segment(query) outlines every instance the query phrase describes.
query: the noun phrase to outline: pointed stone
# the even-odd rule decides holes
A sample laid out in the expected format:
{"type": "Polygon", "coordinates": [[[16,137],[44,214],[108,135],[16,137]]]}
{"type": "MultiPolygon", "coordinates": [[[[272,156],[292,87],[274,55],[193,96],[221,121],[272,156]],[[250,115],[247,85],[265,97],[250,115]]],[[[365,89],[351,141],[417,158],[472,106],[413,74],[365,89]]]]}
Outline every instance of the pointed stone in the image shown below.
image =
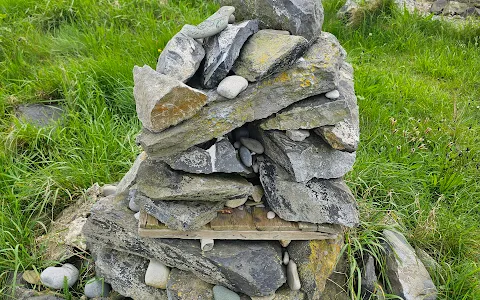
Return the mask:
{"type": "Polygon", "coordinates": [[[214,88],[225,78],[232,68],[240,53],[240,51],[246,41],[250,36],[258,31],[258,20],[249,20],[236,24],[227,26],[227,28],[217,35],[215,35],[205,40],[204,45],[206,53],[202,84],[207,88],[214,88]]]}
{"type": "Polygon", "coordinates": [[[215,101],[204,107],[193,117],[179,124],[160,133],[154,133],[144,129],[137,140],[150,157],[163,157],[178,153],[199,144],[224,135],[248,122],[265,118],[298,101],[309,97],[330,91],[337,88],[338,72],[346,54],[335,37],[328,33],[323,33],[319,38],[293,67],[283,72],[273,75],[269,79],[263,80],[255,84],[250,84],[248,88],[234,99],[227,101],[215,101]]]}
{"type": "Polygon", "coordinates": [[[142,123],[143,127],[153,132],[159,132],[167,128],[190,118],[198,112],[207,103],[207,96],[201,91],[194,89],[175,79],[157,72],[146,65],[142,67],[135,66],[133,71],[134,75],[134,95],[138,117],[142,123]]]}
{"type": "Polygon", "coordinates": [[[200,43],[182,32],[179,32],[169,41],[161,53],[158,60],[156,70],[159,74],[164,74],[170,77],[185,83],[187,81],[196,73],[205,55],[205,51],[200,43]]]}
{"type": "Polygon", "coordinates": [[[119,195],[128,194],[129,190],[136,182],[139,167],[147,158],[147,156],[145,152],[141,152],[137,157],[133,164],[129,170],[124,176],[121,180],[119,184],[117,185],[116,194],[119,195]]]}
{"type": "Polygon", "coordinates": [[[164,162],[148,160],[139,169],[137,180],[137,190],[152,200],[178,200],[201,201],[224,201],[238,199],[247,197],[252,194],[253,189],[253,185],[239,175],[200,175],[178,172],[170,169],[164,162]]]}
{"type": "Polygon", "coordinates": [[[279,34],[274,31],[266,31],[260,30],[251,37],[246,43],[242,49],[239,57],[235,63],[233,70],[236,74],[242,76],[252,83],[284,70],[293,65],[300,56],[304,53],[308,46],[308,41],[304,38],[300,36],[279,34]]]}
{"type": "Polygon", "coordinates": [[[348,187],[342,179],[333,179],[329,180],[315,179],[305,182],[296,182],[289,176],[287,172],[280,167],[275,165],[270,160],[266,160],[260,163],[260,179],[265,191],[265,196],[270,208],[281,218],[288,221],[299,221],[319,224],[323,223],[338,224],[350,227],[356,226],[359,222],[357,207],[355,200],[348,187]]]}

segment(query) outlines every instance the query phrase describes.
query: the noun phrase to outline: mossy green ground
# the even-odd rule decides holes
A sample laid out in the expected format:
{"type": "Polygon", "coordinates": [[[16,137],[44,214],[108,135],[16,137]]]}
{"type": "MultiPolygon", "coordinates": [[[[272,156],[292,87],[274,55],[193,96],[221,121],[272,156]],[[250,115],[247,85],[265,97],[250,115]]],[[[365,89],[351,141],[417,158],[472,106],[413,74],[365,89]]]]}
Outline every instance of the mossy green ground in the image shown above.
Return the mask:
{"type": "MultiPolygon", "coordinates": [[[[133,141],[141,126],[136,118],[132,90],[133,82],[131,73],[133,66],[147,64],[154,67],[159,53],[169,39],[185,23],[198,24],[218,7],[203,1],[169,1],[169,5],[160,5],[158,0],[88,0],[66,1],[0,0],[0,274],[4,280],[8,272],[48,266],[34,238],[43,233],[51,218],[95,182],[106,183],[118,181],[127,170],[140,150],[133,141]],[[69,112],[62,126],[40,129],[21,124],[13,115],[14,105],[33,102],[58,103],[69,112]]],[[[347,179],[357,198],[361,211],[362,227],[347,234],[349,256],[359,256],[360,251],[374,251],[379,231],[386,225],[399,226],[413,245],[427,251],[439,264],[438,270],[432,274],[441,299],[480,299],[480,185],[478,181],[480,161],[480,29],[473,26],[457,29],[449,24],[414,15],[393,13],[387,7],[365,16],[351,28],[335,19],[335,12],[343,3],[331,0],[324,2],[326,17],[324,29],[336,35],[349,54],[348,59],[355,67],[355,87],[359,100],[362,136],[356,164],[347,179]]]]}

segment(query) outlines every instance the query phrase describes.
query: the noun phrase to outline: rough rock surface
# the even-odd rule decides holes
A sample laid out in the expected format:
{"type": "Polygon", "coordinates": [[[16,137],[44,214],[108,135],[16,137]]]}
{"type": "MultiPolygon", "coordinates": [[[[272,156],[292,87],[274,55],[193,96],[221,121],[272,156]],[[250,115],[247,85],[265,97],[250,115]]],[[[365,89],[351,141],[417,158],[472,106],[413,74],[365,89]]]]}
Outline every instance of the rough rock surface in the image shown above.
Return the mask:
{"type": "Polygon", "coordinates": [[[190,272],[184,271],[175,268],[171,270],[167,287],[167,294],[169,300],[213,300],[213,290],[212,292],[213,285],[203,281],[190,272]]]}
{"type": "MultiPolygon", "coordinates": [[[[106,282],[110,283],[113,289],[124,296],[137,299],[167,300],[166,291],[148,286],[144,282],[144,277],[149,263],[149,259],[129,253],[121,252],[111,248],[105,247],[96,243],[92,250],[92,254],[95,260],[95,269],[97,276],[104,278],[106,282]]],[[[129,251],[133,253],[136,251],[129,251]]]]}
{"type": "Polygon", "coordinates": [[[189,79],[195,74],[199,67],[201,62],[205,56],[205,51],[202,45],[194,39],[180,31],[169,41],[161,53],[158,60],[156,70],[158,72],[166,75],[185,83],[189,79]]]}
{"type": "Polygon", "coordinates": [[[343,246],[343,236],[340,235],[337,239],[333,240],[292,241],[288,247],[288,251],[292,260],[296,262],[300,278],[302,285],[301,290],[305,292],[309,299],[316,300],[323,299],[321,296],[325,288],[326,282],[334,270],[343,246]]]}
{"type": "Polygon", "coordinates": [[[146,65],[142,67],[135,66],[133,70],[134,78],[134,95],[138,117],[142,123],[143,127],[153,132],[159,132],[169,127],[188,119],[197,113],[207,102],[207,96],[202,92],[192,88],[179,81],[168,76],[157,72],[146,65]]]}
{"type": "Polygon", "coordinates": [[[246,123],[265,118],[300,100],[336,89],[338,81],[338,71],[343,63],[345,56],[345,52],[333,35],[324,32],[314,44],[305,53],[302,60],[298,60],[296,64],[288,70],[274,75],[267,79],[251,85],[235,99],[227,101],[215,101],[204,107],[193,117],[179,124],[160,133],[154,133],[144,130],[137,139],[137,140],[150,157],[164,157],[183,151],[193,146],[221,136],[246,123]]]}
{"type": "Polygon", "coordinates": [[[293,142],[283,131],[268,131],[258,130],[259,136],[265,148],[265,154],[289,172],[294,177],[297,182],[307,181],[313,178],[329,179],[334,178],[339,178],[343,176],[352,169],[356,157],[355,153],[351,153],[340,151],[333,149],[319,137],[317,135],[313,135],[300,142],[293,142]]]}
{"type": "Polygon", "coordinates": [[[138,170],[143,161],[147,160],[147,156],[145,152],[141,152],[137,157],[133,164],[129,170],[123,177],[117,186],[116,193],[120,195],[124,195],[129,192],[129,190],[136,182],[137,177],[138,173],[138,170]]]}
{"type": "Polygon", "coordinates": [[[191,173],[200,174],[223,173],[234,173],[249,174],[252,172],[242,164],[236,150],[233,146],[226,138],[217,142],[208,149],[207,150],[194,146],[183,152],[163,159],[173,170],[180,170],[191,173]]]}
{"type": "Polygon", "coordinates": [[[249,19],[259,19],[262,28],[268,28],[288,31],[294,35],[299,35],[304,37],[308,40],[312,40],[319,36],[321,32],[323,21],[323,9],[321,1],[305,0],[259,0],[255,1],[243,0],[218,0],[223,5],[233,5],[236,9],[235,15],[238,20],[249,19]]]}
{"type": "Polygon", "coordinates": [[[197,229],[213,220],[217,215],[217,211],[223,209],[225,202],[201,201],[154,201],[140,194],[136,194],[136,201],[146,212],[154,217],[171,229],[184,231],[197,229]]]}
{"type": "Polygon", "coordinates": [[[300,221],[314,223],[325,223],[338,224],[350,227],[357,225],[359,221],[357,207],[355,200],[348,187],[342,179],[333,179],[329,180],[313,179],[307,182],[295,182],[284,169],[267,160],[260,163],[260,179],[265,192],[266,199],[270,207],[280,218],[290,221],[300,221]]]}
{"type": "Polygon", "coordinates": [[[376,285],[378,280],[376,274],[375,267],[375,263],[374,259],[372,255],[368,254],[369,255],[365,255],[363,263],[361,283],[362,295],[364,298],[369,299],[375,293],[376,285]]]}
{"type": "Polygon", "coordinates": [[[248,20],[238,24],[230,25],[219,34],[206,39],[204,43],[205,51],[206,52],[202,84],[207,88],[214,88],[225,78],[232,68],[246,40],[253,34],[258,31],[258,20],[248,20]]]}
{"type": "Polygon", "coordinates": [[[202,201],[223,201],[243,198],[252,194],[253,185],[239,175],[219,175],[215,174],[209,175],[203,175],[191,174],[175,171],[170,169],[167,164],[159,161],[147,160],[140,166],[137,177],[137,190],[153,200],[179,200],[202,201]]]}
{"type": "Polygon", "coordinates": [[[15,110],[15,114],[17,118],[21,121],[32,125],[38,127],[45,127],[53,125],[64,117],[65,113],[63,109],[59,106],[55,105],[35,104],[27,104],[23,105],[19,105],[15,110]]]}
{"type": "Polygon", "coordinates": [[[282,130],[311,129],[327,125],[333,125],[345,119],[350,113],[349,108],[345,100],[341,99],[335,100],[331,100],[322,95],[318,95],[298,102],[290,106],[271,117],[261,123],[260,127],[265,130],[270,130],[275,129],[282,130]]]}
{"type": "Polygon", "coordinates": [[[266,31],[260,30],[251,37],[245,44],[240,53],[239,57],[236,61],[233,67],[235,74],[242,76],[252,83],[284,70],[295,63],[295,61],[306,51],[309,42],[304,38],[300,36],[279,34],[274,31],[266,31]]]}
{"type": "Polygon", "coordinates": [[[296,291],[292,291],[288,286],[284,286],[277,290],[275,294],[274,300],[307,300],[307,298],[304,292],[300,290],[296,291]]]}
{"type": "MultiPolygon", "coordinates": [[[[124,252],[134,253],[139,256],[160,261],[169,266],[192,272],[202,280],[215,284],[220,284],[230,289],[253,296],[262,296],[271,294],[286,282],[285,276],[281,261],[281,248],[277,241],[215,241],[215,246],[211,251],[201,252],[199,241],[193,240],[143,238],[138,236],[138,221],[133,217],[133,213],[127,207],[128,203],[124,200],[105,198],[95,204],[91,215],[84,227],[84,232],[89,245],[98,245],[112,253],[108,248],[124,252]]],[[[98,248],[92,250],[95,256],[98,257],[98,248]]],[[[118,290],[113,282],[107,281],[112,284],[114,290],[118,290]]],[[[132,271],[122,270],[128,276],[132,271]]],[[[100,273],[103,278],[112,278],[100,273]]],[[[146,269],[147,261],[143,268],[146,269]]],[[[143,297],[132,297],[141,299],[143,297]]],[[[117,272],[116,276],[120,276],[117,272]]]]}
{"type": "Polygon", "coordinates": [[[428,272],[422,262],[416,257],[415,252],[406,239],[401,233],[389,230],[383,230],[383,236],[387,244],[385,248],[387,252],[387,260],[386,269],[393,293],[407,300],[422,299],[432,300],[436,299],[437,291],[435,286],[428,272]]]}

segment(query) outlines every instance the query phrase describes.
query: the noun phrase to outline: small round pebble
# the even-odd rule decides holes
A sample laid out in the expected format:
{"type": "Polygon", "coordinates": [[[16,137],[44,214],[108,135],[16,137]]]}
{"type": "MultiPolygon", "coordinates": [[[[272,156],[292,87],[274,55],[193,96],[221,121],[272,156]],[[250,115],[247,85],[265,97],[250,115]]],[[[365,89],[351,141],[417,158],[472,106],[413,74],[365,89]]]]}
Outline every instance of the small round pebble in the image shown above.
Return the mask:
{"type": "Polygon", "coordinates": [[[213,249],[214,245],[214,240],[212,239],[201,239],[200,242],[202,251],[211,251],[213,249]]]}
{"type": "Polygon", "coordinates": [[[240,147],[239,151],[241,162],[247,167],[251,167],[253,163],[252,157],[250,152],[246,147],[242,146],[243,147],[240,147]]]}
{"type": "Polygon", "coordinates": [[[235,23],[235,19],[236,19],[234,15],[233,14],[229,16],[228,23],[231,24],[235,23]]]}
{"type": "Polygon", "coordinates": [[[269,211],[267,214],[267,219],[274,219],[276,215],[273,211],[269,211]]]}
{"type": "Polygon", "coordinates": [[[115,185],[106,184],[108,185],[104,185],[102,189],[102,194],[106,197],[115,194],[117,189],[115,185]]]}
{"type": "Polygon", "coordinates": [[[259,165],[258,163],[254,163],[253,165],[252,163],[252,168],[254,172],[254,173],[258,173],[259,171],[259,165]]]}
{"type": "Polygon", "coordinates": [[[72,265],[67,263],[60,267],[49,267],[44,270],[40,275],[41,280],[44,285],[50,288],[55,289],[62,289],[64,284],[64,279],[66,276],[68,286],[72,287],[78,279],[79,275],[79,271],[76,267],[72,265]]]}
{"type": "Polygon", "coordinates": [[[145,284],[153,287],[162,289],[166,289],[169,275],[170,274],[170,270],[167,266],[160,262],[155,260],[151,260],[147,268],[145,275],[145,284]]]}
{"type": "Polygon", "coordinates": [[[301,287],[301,283],[300,281],[296,263],[292,260],[290,260],[287,266],[287,283],[292,291],[296,291],[300,289],[301,287]]]}
{"type": "Polygon", "coordinates": [[[240,142],[241,141],[236,141],[236,143],[235,141],[233,145],[234,147],[234,148],[238,149],[242,146],[240,142]]]}
{"type": "Polygon", "coordinates": [[[214,299],[217,300],[240,300],[240,296],[236,293],[222,286],[218,285],[217,285],[213,287],[213,291],[214,299]]]}
{"type": "Polygon", "coordinates": [[[262,144],[258,141],[254,139],[250,138],[249,138],[244,137],[240,138],[240,143],[241,141],[242,145],[249,149],[251,151],[256,153],[257,154],[261,154],[264,152],[264,148],[262,144]]]}
{"type": "Polygon", "coordinates": [[[339,98],[340,95],[338,90],[333,90],[331,91],[326,93],[325,96],[330,99],[335,99],[339,98]]]}
{"type": "Polygon", "coordinates": [[[288,265],[289,261],[290,261],[289,254],[286,250],[283,257],[283,263],[284,265],[288,265]]]}
{"type": "Polygon", "coordinates": [[[103,280],[99,278],[95,278],[89,281],[88,281],[86,285],[85,286],[84,293],[88,298],[107,297],[109,294],[111,290],[111,286],[103,280]]]}
{"type": "Polygon", "coordinates": [[[229,99],[233,99],[238,96],[238,95],[248,87],[248,81],[244,78],[240,76],[236,75],[232,75],[234,76],[229,76],[223,79],[219,84],[217,88],[217,93],[222,96],[229,99]]]}
{"type": "Polygon", "coordinates": [[[128,196],[129,200],[129,209],[135,212],[139,212],[140,211],[140,207],[135,202],[135,198],[137,190],[135,189],[130,189],[129,192],[128,196]]]}

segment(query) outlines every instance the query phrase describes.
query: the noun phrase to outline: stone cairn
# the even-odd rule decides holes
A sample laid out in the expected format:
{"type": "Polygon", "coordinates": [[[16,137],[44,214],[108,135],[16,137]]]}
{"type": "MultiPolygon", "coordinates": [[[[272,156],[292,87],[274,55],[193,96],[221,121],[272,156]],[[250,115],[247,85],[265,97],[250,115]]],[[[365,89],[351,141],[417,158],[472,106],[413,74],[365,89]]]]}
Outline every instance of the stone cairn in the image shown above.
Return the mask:
{"type": "Polygon", "coordinates": [[[323,9],[320,1],[268,0],[251,1],[221,0],[222,7],[213,15],[197,26],[186,25],[168,43],[160,56],[155,70],[148,66],[134,67],[134,94],[137,112],[143,128],[137,140],[144,150],[118,185],[116,195],[101,199],[95,206],[83,230],[95,261],[96,275],[102,277],[120,294],[137,299],[207,299],[226,300],[249,296],[254,299],[321,299],[328,278],[334,269],[343,244],[341,227],[355,227],[359,221],[355,199],[342,178],[353,167],[359,136],[358,111],[353,84],[353,68],[345,61],[346,53],[333,34],[322,32],[323,9]],[[321,226],[340,228],[322,240],[298,240],[289,236],[254,240],[228,239],[185,239],[220,216],[240,211],[247,213],[260,207],[267,219],[295,223],[299,232],[315,230],[321,226]],[[139,235],[140,211],[155,218],[179,238],[153,238],[139,235]]]}

